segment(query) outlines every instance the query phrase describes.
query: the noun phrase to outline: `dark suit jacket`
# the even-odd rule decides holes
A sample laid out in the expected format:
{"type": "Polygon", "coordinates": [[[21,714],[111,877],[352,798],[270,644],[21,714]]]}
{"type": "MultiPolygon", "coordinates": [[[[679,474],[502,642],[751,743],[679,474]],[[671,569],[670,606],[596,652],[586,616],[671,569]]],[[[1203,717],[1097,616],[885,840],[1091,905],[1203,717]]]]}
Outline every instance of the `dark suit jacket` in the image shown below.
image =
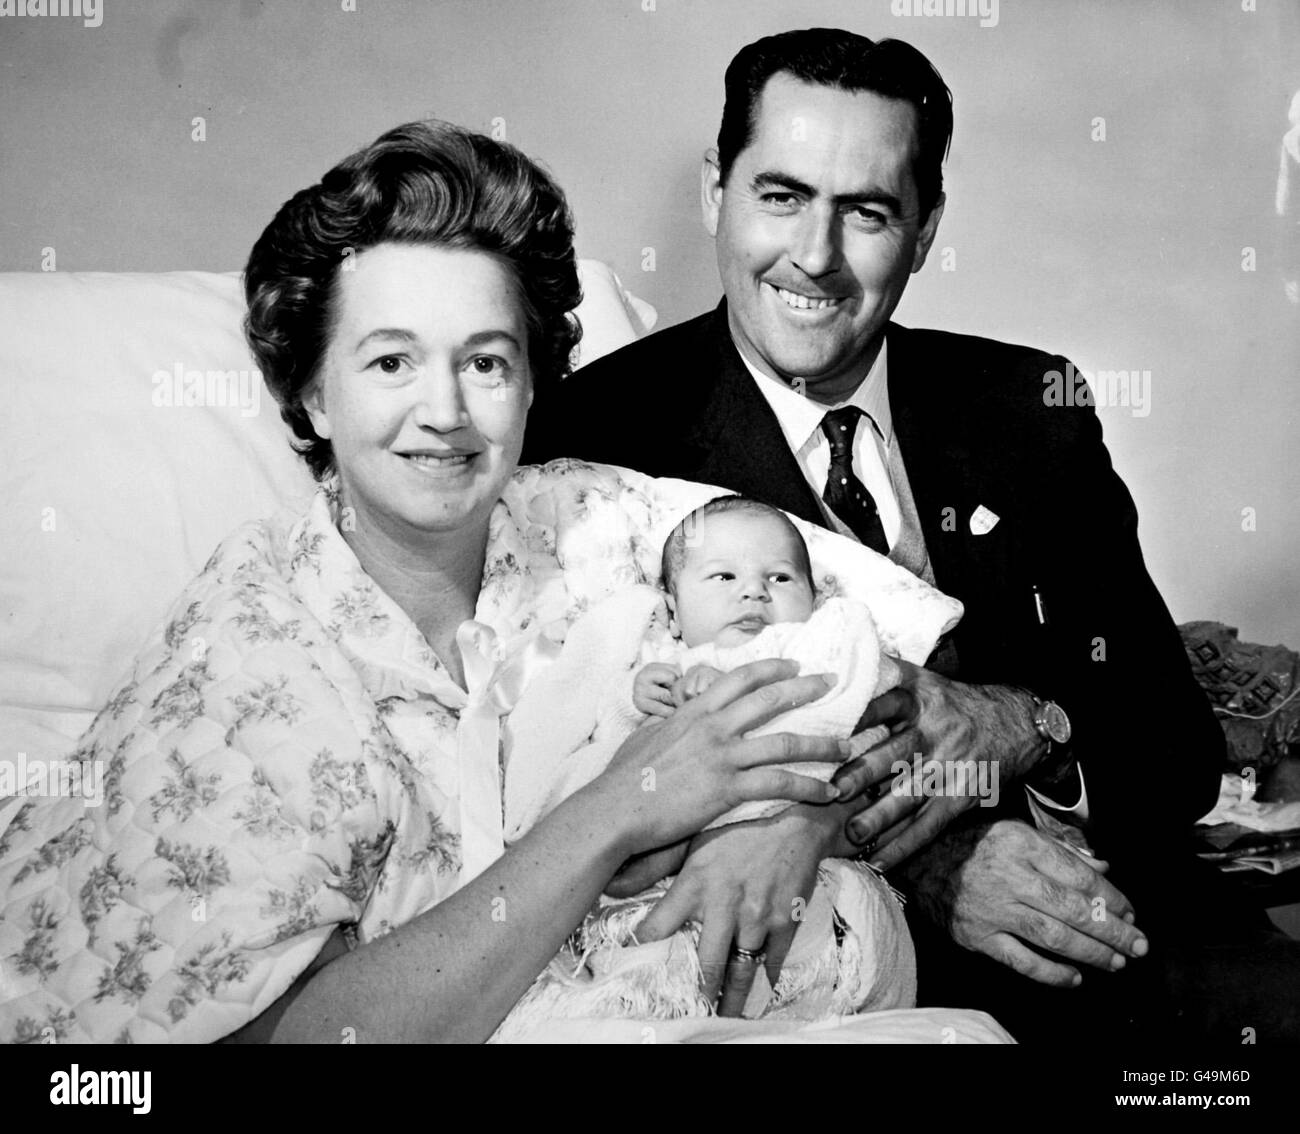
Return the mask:
{"type": "MultiPolygon", "coordinates": [[[[1044,405],[1044,374],[1067,367],[1063,358],[997,341],[890,325],[888,389],[895,427],[938,586],[965,603],[965,615],[953,635],[962,681],[1020,684],[1063,705],[1074,726],[1076,753],[1085,772],[1097,850],[1105,857],[1145,858],[1185,837],[1192,823],[1213,805],[1224,754],[1222,733],[1193,678],[1175,626],[1143,563],[1133,500],[1112,467],[1093,408],[1044,405]],[[971,533],[970,515],[981,504],[1000,518],[988,534],[971,533]],[[1048,624],[1039,624],[1033,587],[1043,596],[1048,624]]],[[[554,389],[539,392],[526,430],[525,462],[574,457],[714,484],[761,499],[820,525],[821,511],[768,405],[741,361],[727,330],[725,303],[713,312],[650,336],[581,369],[554,389]]]]}

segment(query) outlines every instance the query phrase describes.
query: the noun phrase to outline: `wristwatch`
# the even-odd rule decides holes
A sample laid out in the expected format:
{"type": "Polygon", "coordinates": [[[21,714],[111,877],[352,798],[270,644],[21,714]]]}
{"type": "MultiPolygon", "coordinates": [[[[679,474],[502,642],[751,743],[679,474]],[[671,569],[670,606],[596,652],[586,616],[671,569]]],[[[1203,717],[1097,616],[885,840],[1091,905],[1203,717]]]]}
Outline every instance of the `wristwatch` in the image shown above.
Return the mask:
{"type": "Polygon", "coordinates": [[[1072,728],[1068,717],[1062,708],[1052,701],[1043,700],[1031,694],[1034,702],[1033,723],[1038,733],[1047,743],[1047,748],[1042,757],[1031,771],[1026,781],[1032,785],[1050,785],[1063,778],[1074,766],[1074,760],[1067,747],[1072,735],[1072,728]]]}
{"type": "Polygon", "coordinates": [[[1048,755],[1053,743],[1063,746],[1069,742],[1072,734],[1071,726],[1068,716],[1056,703],[1034,697],[1035,708],[1033,722],[1040,736],[1048,742],[1048,755]]]}

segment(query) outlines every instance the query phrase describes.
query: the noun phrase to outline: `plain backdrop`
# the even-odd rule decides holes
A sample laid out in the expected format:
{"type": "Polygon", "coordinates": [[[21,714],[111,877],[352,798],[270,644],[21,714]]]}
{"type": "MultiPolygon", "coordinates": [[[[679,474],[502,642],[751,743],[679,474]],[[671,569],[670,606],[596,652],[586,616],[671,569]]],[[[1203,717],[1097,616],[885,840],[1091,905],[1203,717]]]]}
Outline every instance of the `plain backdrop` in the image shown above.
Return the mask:
{"type": "MultiPolygon", "coordinates": [[[[63,17],[0,17],[0,270],[38,270],[49,247],[60,270],[236,269],[279,204],[346,154],[399,122],[431,114],[505,137],[548,166],[571,195],[582,254],[611,262],[629,288],[658,306],[663,327],[712,307],[719,294],[712,246],[699,225],[698,161],[717,132],[725,64],[743,43],[775,31],[818,24],[907,39],[930,56],[954,92],[956,128],[946,179],[949,201],[930,263],[913,281],[895,318],[906,323],[976,333],[1064,352],[1085,370],[1150,371],[1150,413],[1114,406],[1100,410],[1112,456],[1137,499],[1148,563],[1177,620],[1214,617],[1240,627],[1244,638],[1300,646],[1300,479],[1295,466],[1300,412],[1300,308],[1284,295],[1286,243],[1300,231],[1273,208],[1288,106],[1300,83],[1300,5],[1293,0],[1001,0],[993,27],[974,16],[894,14],[946,6],[931,0],[458,0],[103,0],[100,27],[63,17]]],[[[1096,588],[1123,587],[1124,578],[1098,577],[1096,588]]]]}

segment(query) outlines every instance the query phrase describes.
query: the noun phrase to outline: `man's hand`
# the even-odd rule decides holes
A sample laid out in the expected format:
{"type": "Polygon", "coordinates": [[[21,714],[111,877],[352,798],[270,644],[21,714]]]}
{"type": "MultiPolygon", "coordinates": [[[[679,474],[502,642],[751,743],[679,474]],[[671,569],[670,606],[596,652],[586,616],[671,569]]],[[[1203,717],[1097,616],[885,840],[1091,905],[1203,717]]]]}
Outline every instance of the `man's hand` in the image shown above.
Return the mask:
{"type": "Polygon", "coordinates": [[[1033,723],[1032,696],[1009,686],[963,684],[899,659],[904,676],[901,685],[872,702],[860,725],[886,724],[893,735],[838,772],[834,781],[851,797],[892,776],[892,788],[849,824],[848,836],[859,848],[872,847],[871,864],[883,870],[891,869],[934,840],[955,818],[987,797],[995,803],[1001,790],[1027,773],[1046,748],[1033,723]]]}
{"type": "Polygon", "coordinates": [[[950,831],[910,863],[907,871],[921,909],[935,924],[948,929],[959,946],[991,957],[1037,982],[1064,987],[1079,984],[1082,975],[1068,961],[1112,972],[1147,952],[1147,941],[1133,923],[1134,912],[1127,898],[1104,878],[1105,862],[1088,862],[1021,821],[1005,820],[982,826],[950,831]]]}
{"type": "Polygon", "coordinates": [[[671,716],[677,707],[673,694],[674,683],[680,678],[676,667],[665,663],[649,663],[635,675],[633,686],[633,704],[638,711],[650,715],[664,717],[671,716]]]}

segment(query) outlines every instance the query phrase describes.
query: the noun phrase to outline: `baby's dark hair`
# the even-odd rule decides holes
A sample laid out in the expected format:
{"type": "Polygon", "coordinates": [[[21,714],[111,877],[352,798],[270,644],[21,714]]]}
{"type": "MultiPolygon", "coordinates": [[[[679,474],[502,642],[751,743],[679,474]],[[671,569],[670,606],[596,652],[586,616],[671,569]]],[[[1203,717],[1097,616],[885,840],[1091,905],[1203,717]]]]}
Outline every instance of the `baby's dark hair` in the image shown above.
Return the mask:
{"type": "Polygon", "coordinates": [[[783,522],[794,537],[799,557],[799,566],[811,587],[815,591],[812,568],[806,544],[800,532],[783,511],[755,499],[739,495],[716,497],[689,513],[673,530],[666,541],[662,553],[661,574],[664,589],[675,594],[676,581],[684,563],[689,536],[702,520],[711,515],[730,512],[747,512],[772,516],[783,522]]]}

